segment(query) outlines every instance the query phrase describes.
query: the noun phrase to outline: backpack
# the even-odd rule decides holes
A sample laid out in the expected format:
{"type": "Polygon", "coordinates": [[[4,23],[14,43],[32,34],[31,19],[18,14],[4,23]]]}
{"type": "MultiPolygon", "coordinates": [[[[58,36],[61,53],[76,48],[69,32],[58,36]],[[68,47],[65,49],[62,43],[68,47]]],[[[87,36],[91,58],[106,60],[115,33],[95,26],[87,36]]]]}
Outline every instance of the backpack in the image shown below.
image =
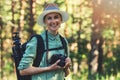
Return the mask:
{"type": "MultiPolygon", "coordinates": [[[[12,48],[12,53],[13,51],[12,57],[14,61],[16,70],[17,80],[31,80],[31,75],[29,75],[21,76],[18,69],[17,68],[19,65],[20,61],[23,56],[24,52],[26,49],[26,47],[27,43],[34,37],[38,38],[37,39],[37,46],[36,53],[37,51],[36,56],[36,57],[33,63],[33,66],[38,67],[42,59],[43,53],[47,50],[43,49],[45,48],[44,43],[42,36],[37,34],[32,36],[29,40],[29,41],[25,42],[26,43],[21,44],[20,41],[19,33],[17,32],[15,32],[13,37],[11,38],[13,38],[13,42],[14,46],[12,48]]],[[[68,54],[67,49],[67,44],[64,38],[60,35],[61,43],[62,41],[63,48],[58,48],[48,49],[48,51],[61,49],[65,49],[66,56],[68,54]]]]}

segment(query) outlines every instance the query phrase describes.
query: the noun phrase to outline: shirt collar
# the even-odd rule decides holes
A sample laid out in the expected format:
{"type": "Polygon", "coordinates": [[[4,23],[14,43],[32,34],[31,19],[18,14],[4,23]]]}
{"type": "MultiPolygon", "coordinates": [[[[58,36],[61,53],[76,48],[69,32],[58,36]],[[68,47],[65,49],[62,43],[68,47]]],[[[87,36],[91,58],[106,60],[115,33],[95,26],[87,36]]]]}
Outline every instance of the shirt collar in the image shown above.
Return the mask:
{"type": "Polygon", "coordinates": [[[51,34],[53,33],[48,32],[48,38],[51,40],[59,40],[59,33],[55,35],[51,34]]]}

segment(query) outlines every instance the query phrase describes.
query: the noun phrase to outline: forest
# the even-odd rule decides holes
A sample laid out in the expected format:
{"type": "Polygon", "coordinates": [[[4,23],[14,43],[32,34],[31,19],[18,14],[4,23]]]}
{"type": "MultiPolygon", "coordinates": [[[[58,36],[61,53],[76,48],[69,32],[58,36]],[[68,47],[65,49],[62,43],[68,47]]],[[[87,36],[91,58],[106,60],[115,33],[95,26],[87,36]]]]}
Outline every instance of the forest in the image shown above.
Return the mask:
{"type": "Polygon", "coordinates": [[[65,23],[62,24],[60,30],[59,29],[60,34],[61,34],[67,38],[69,44],[70,56],[72,62],[70,75],[66,77],[66,80],[120,80],[120,0],[0,0],[0,53],[0,80],[17,80],[16,76],[15,67],[14,61],[11,56],[13,54],[12,50],[13,42],[12,37],[14,32],[19,32],[20,37],[21,39],[21,43],[23,43],[27,41],[33,34],[40,34],[45,28],[42,26],[38,25],[37,20],[39,15],[43,10],[43,6],[47,3],[51,3],[53,2],[58,4],[61,10],[65,11],[69,13],[69,20],[65,23]]]}

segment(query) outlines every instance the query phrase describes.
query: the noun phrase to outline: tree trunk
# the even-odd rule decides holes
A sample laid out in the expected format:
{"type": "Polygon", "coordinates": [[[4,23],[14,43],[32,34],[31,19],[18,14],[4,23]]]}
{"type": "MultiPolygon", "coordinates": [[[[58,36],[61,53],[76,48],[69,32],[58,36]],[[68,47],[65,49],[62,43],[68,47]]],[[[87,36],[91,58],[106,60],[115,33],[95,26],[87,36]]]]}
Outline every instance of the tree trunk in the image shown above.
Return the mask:
{"type": "MultiPolygon", "coordinates": [[[[3,73],[4,73],[2,69],[1,71],[2,68],[3,70],[4,64],[3,56],[4,58],[3,51],[3,37],[4,36],[0,35],[1,40],[0,51],[1,49],[1,53],[0,60],[1,58],[0,63],[1,70],[0,68],[1,72],[1,78],[2,80],[4,76],[3,73]]],[[[1,15],[0,17],[0,34],[2,34],[3,26],[3,21],[1,15]]]]}
{"type": "Polygon", "coordinates": [[[101,75],[102,73],[102,69],[103,55],[103,51],[102,46],[104,41],[102,35],[101,35],[104,25],[102,23],[102,10],[101,10],[99,5],[94,2],[93,5],[93,18],[92,19],[94,27],[93,25],[92,29],[91,44],[91,49],[89,57],[89,76],[92,80],[93,79],[97,76],[94,75],[97,73],[101,75]]]}
{"type": "Polygon", "coordinates": [[[15,10],[15,3],[17,3],[13,0],[12,1],[11,5],[12,17],[12,21],[11,19],[12,23],[11,33],[16,32],[16,29],[14,25],[15,23],[14,17],[15,13],[14,8],[15,10]]]}
{"type": "Polygon", "coordinates": [[[24,19],[25,9],[25,5],[24,7],[25,3],[25,0],[19,0],[20,2],[20,18],[18,31],[19,29],[19,31],[23,31],[24,25],[24,19]]]}
{"type": "Polygon", "coordinates": [[[30,33],[29,37],[31,37],[34,33],[35,35],[35,30],[34,32],[33,28],[35,24],[35,12],[36,2],[35,4],[36,0],[31,0],[29,1],[30,3],[30,9],[29,7],[30,11],[29,16],[30,14],[29,23],[29,27],[28,32],[30,33]]]}

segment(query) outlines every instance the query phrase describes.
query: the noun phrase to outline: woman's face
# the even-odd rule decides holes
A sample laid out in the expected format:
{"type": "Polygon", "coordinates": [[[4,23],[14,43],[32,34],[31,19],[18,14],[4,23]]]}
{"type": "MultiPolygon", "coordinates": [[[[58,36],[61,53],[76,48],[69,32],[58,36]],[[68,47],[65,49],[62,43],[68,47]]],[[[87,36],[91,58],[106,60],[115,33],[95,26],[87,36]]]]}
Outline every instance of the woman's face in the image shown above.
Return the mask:
{"type": "Polygon", "coordinates": [[[58,34],[57,33],[62,21],[62,18],[60,14],[58,13],[50,13],[46,15],[44,19],[44,21],[48,29],[48,31],[54,34],[58,34]]]}

